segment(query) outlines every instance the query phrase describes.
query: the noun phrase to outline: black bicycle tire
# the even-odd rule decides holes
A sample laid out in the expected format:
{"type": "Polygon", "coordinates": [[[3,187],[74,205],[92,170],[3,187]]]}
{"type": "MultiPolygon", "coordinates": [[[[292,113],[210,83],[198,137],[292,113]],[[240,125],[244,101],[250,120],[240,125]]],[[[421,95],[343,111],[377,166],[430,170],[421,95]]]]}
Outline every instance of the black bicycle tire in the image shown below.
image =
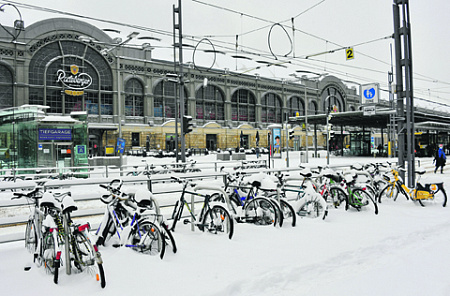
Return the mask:
{"type": "MultiPolygon", "coordinates": [[[[352,189],[352,194],[355,195],[359,192],[361,192],[369,199],[368,203],[372,202],[372,203],[374,207],[374,211],[377,216],[378,212],[378,207],[376,203],[373,199],[371,195],[366,191],[361,188],[356,188],[352,189]]],[[[355,208],[359,209],[362,208],[362,207],[353,203],[349,205],[351,205],[355,208]]]]}
{"type": "Polygon", "coordinates": [[[443,194],[444,196],[444,200],[443,207],[446,207],[447,200],[447,196],[446,192],[444,188],[440,188],[442,189],[440,190],[443,194]]]}
{"type": "MultiPolygon", "coordinates": [[[[93,263],[90,265],[94,265],[95,257],[95,249],[86,234],[85,234],[81,232],[77,231],[72,234],[73,235],[72,246],[72,252],[75,260],[79,263],[81,262],[81,266],[87,266],[84,259],[80,258],[80,254],[84,254],[89,253],[91,258],[88,259],[93,263]],[[85,246],[86,250],[82,250],[81,246],[80,248],[80,244],[81,242],[85,246]],[[79,241],[78,238],[82,238],[79,241]]],[[[84,272],[84,269],[80,270],[84,272]]]]}
{"type": "MultiPolygon", "coordinates": [[[[226,217],[222,220],[227,220],[229,225],[228,226],[228,239],[232,239],[234,232],[234,221],[232,217],[227,209],[221,205],[214,205],[205,212],[201,220],[201,223],[206,224],[207,217],[211,216],[210,213],[216,209],[220,209],[220,211],[224,213],[227,217],[226,217]]],[[[206,227],[203,227],[203,232],[205,228],[206,227]]],[[[217,233],[218,232],[214,233],[217,234],[217,233]]]]}
{"type": "Polygon", "coordinates": [[[50,233],[44,233],[43,236],[43,240],[41,257],[44,259],[44,267],[48,269],[53,275],[53,281],[56,285],[58,282],[58,269],[56,257],[56,246],[57,242],[55,242],[53,235],[50,233]],[[51,247],[53,251],[52,252],[52,258],[48,259],[46,254],[45,254],[48,247],[51,247]]]}
{"type": "Polygon", "coordinates": [[[332,197],[334,191],[338,192],[338,205],[333,199],[333,206],[336,208],[338,208],[344,201],[347,202],[347,194],[343,188],[336,186],[330,186],[329,190],[328,188],[329,193],[329,197],[332,198],[333,196],[332,197]]]}
{"type": "MultiPolygon", "coordinates": [[[[280,207],[286,207],[291,214],[292,215],[288,216],[292,218],[291,226],[294,227],[296,226],[296,216],[297,216],[294,209],[293,209],[292,205],[289,204],[286,200],[282,199],[280,199],[280,207]]],[[[284,216],[285,211],[283,209],[282,211],[284,222],[286,219],[284,216]]]]}
{"type": "MultiPolygon", "coordinates": [[[[53,275],[53,280],[55,284],[58,284],[59,272],[59,267],[55,267],[55,269],[53,275]]],[[[56,262],[56,259],[55,260],[56,262]]]]}
{"type": "Polygon", "coordinates": [[[172,220],[173,218],[172,224],[170,228],[170,231],[175,232],[175,228],[177,223],[181,218],[182,213],[184,205],[184,203],[180,200],[176,202],[174,208],[172,215],[172,220]]]}
{"type": "Polygon", "coordinates": [[[100,284],[102,288],[105,288],[106,284],[105,272],[104,271],[103,264],[99,263],[97,263],[97,264],[99,271],[100,280],[100,284]]]}
{"type": "MultiPolygon", "coordinates": [[[[396,201],[397,197],[398,197],[399,191],[398,185],[397,185],[394,187],[393,184],[388,184],[381,190],[378,197],[378,200],[381,204],[381,199],[386,196],[386,192],[389,188],[393,188],[392,190],[395,190],[392,197],[391,196],[392,200],[396,201]]],[[[402,193],[403,195],[403,192],[402,193]]]]}
{"type": "MultiPolygon", "coordinates": [[[[157,243],[160,248],[160,249],[156,251],[158,252],[161,259],[163,259],[165,252],[165,243],[163,235],[161,231],[157,225],[150,221],[145,220],[147,221],[144,221],[140,222],[139,227],[133,227],[131,231],[128,238],[133,243],[132,239],[134,238],[132,237],[139,235],[135,232],[139,229],[139,231],[143,231],[147,228],[147,224],[150,230],[151,228],[150,232],[146,232],[146,233],[150,233],[151,232],[154,233],[158,233],[157,238],[158,242],[157,243]]],[[[147,254],[146,250],[149,250],[147,246],[145,250],[141,247],[131,247],[133,250],[141,253],[145,253],[147,254]]],[[[151,251],[151,246],[150,249],[151,251]]]]}
{"type": "Polygon", "coordinates": [[[36,251],[37,245],[37,235],[35,229],[37,228],[32,226],[34,226],[34,221],[30,219],[31,220],[28,220],[25,232],[25,246],[28,251],[32,253],[33,253],[36,251]],[[34,237],[34,247],[32,248],[30,248],[31,243],[29,242],[30,234],[32,233],[34,237]]]}
{"type": "Polygon", "coordinates": [[[278,223],[281,228],[283,226],[284,218],[281,208],[277,200],[273,199],[269,199],[269,201],[273,204],[276,209],[276,223],[275,221],[274,225],[275,227],[278,223]]]}
{"type": "Polygon", "coordinates": [[[161,222],[161,226],[164,230],[164,231],[167,235],[168,236],[172,246],[172,250],[174,254],[175,253],[177,252],[177,248],[175,240],[172,233],[168,227],[168,225],[164,223],[166,222],[161,222]]]}
{"type": "MultiPolygon", "coordinates": [[[[324,201],[325,205],[325,207],[316,199],[314,199],[315,197],[304,196],[300,201],[298,210],[295,213],[301,217],[306,217],[306,215],[304,215],[300,214],[303,207],[308,205],[309,203],[313,203],[316,209],[320,207],[323,208],[323,214],[318,212],[316,212],[316,214],[314,218],[318,218],[322,217],[322,219],[325,219],[327,212],[326,201],[322,200],[324,201]]],[[[308,214],[307,216],[309,217],[310,215],[308,214]]],[[[323,199],[323,197],[319,197],[321,198],[323,199]]]]}
{"type": "MultiPolygon", "coordinates": [[[[259,224],[262,225],[276,225],[278,221],[277,220],[277,209],[276,209],[274,204],[268,199],[266,198],[256,197],[245,203],[244,208],[243,206],[243,211],[245,214],[244,220],[247,220],[247,216],[246,212],[248,209],[252,204],[256,204],[257,201],[261,201],[262,200],[270,204],[273,209],[274,217],[272,222],[267,224],[259,224]]],[[[258,224],[254,222],[256,221],[252,221],[253,224],[258,224]]],[[[256,210],[256,208],[259,206],[254,206],[256,210]]],[[[257,220],[260,221],[262,220],[257,220]]]]}

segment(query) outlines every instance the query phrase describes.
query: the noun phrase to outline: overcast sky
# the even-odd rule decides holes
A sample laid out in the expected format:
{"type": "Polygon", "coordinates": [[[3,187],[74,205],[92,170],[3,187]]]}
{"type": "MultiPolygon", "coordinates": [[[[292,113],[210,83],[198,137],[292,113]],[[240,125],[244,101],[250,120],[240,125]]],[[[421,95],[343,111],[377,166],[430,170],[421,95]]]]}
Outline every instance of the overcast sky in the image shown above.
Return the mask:
{"type": "MultiPolygon", "coordinates": [[[[390,46],[394,47],[393,39],[384,38],[393,34],[393,0],[284,0],[280,1],[266,0],[183,0],[182,7],[184,43],[196,46],[202,38],[209,38],[199,44],[194,57],[192,48],[184,52],[184,62],[194,62],[200,66],[222,69],[228,68],[239,73],[253,74],[257,73],[264,77],[294,79],[291,74],[298,70],[305,70],[321,74],[328,73],[345,80],[363,83],[379,82],[382,89],[387,89],[387,74],[391,67],[391,57],[390,46]],[[354,59],[346,61],[345,47],[353,47],[354,59]],[[216,49],[226,53],[214,55],[199,49],[212,49],[209,40],[216,49]],[[288,68],[276,66],[268,67],[256,62],[262,60],[283,65],[288,68]],[[235,54],[249,56],[253,60],[232,59],[235,54]],[[295,35],[292,31],[292,18],[294,17],[295,35]]],[[[7,3],[17,4],[26,26],[43,19],[57,17],[69,17],[53,12],[44,12],[35,8],[23,7],[20,3],[28,4],[83,16],[79,19],[92,23],[102,29],[111,28],[120,30],[121,34],[109,33],[111,37],[121,36],[124,40],[131,31],[138,31],[140,36],[161,37],[161,41],[150,41],[154,47],[153,58],[173,60],[172,38],[173,22],[173,5],[178,6],[178,0],[153,0],[149,1],[135,0],[98,0],[92,1],[78,0],[0,1],[1,5],[7,3]],[[137,30],[133,25],[147,29],[137,30]]],[[[450,97],[450,41],[450,34],[447,17],[450,10],[450,2],[446,0],[410,1],[410,15],[413,48],[414,96],[447,104],[450,97]]],[[[2,25],[11,25],[18,16],[14,8],[8,6],[0,15],[2,25]]],[[[149,41],[134,40],[131,45],[149,41]]],[[[388,95],[382,92],[383,98],[388,95]]]]}

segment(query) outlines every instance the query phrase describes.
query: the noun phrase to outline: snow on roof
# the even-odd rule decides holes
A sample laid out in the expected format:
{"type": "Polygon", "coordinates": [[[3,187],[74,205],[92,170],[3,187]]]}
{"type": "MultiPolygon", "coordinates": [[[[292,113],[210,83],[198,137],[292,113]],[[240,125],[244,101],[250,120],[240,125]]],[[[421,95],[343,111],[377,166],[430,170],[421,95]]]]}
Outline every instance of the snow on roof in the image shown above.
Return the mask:
{"type": "Polygon", "coordinates": [[[54,122],[71,123],[79,123],[81,122],[68,116],[45,116],[44,118],[39,121],[42,122],[54,122]]]}

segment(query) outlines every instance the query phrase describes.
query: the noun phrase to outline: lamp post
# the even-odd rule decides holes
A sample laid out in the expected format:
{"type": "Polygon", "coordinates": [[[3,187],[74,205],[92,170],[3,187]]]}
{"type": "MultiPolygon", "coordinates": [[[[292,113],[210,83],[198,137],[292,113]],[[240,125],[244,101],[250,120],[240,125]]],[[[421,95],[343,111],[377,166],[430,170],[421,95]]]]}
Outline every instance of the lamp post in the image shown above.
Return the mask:
{"type": "Polygon", "coordinates": [[[330,115],[330,106],[328,101],[330,97],[333,97],[330,95],[328,96],[327,96],[324,102],[325,103],[326,113],[326,136],[327,154],[327,165],[329,165],[329,132],[330,134],[329,127],[329,120],[331,116],[330,115]]]}
{"type": "MultiPolygon", "coordinates": [[[[119,53],[117,53],[116,58],[116,64],[117,86],[117,109],[118,119],[119,135],[119,139],[122,139],[122,118],[123,114],[122,114],[121,91],[120,67],[120,61],[121,57],[120,57],[119,53]]],[[[131,32],[127,37],[127,39],[112,47],[107,49],[102,50],[101,53],[104,55],[106,55],[111,51],[124,45],[130,41],[138,35],[139,35],[139,32],[131,32]]],[[[122,177],[123,173],[123,155],[124,154],[119,151],[120,163],[120,174],[122,177]]]]}
{"type": "Polygon", "coordinates": [[[24,22],[20,10],[13,4],[9,3],[5,3],[0,6],[0,12],[4,12],[6,6],[10,6],[14,8],[18,14],[19,18],[14,21],[14,28],[15,32],[13,33],[4,28],[3,25],[0,24],[6,32],[12,38],[11,42],[14,43],[15,50],[14,51],[14,65],[15,69],[14,74],[14,86],[12,102],[12,147],[10,157],[12,152],[12,165],[13,179],[16,183],[16,173],[18,158],[17,160],[18,154],[16,143],[15,128],[15,113],[17,94],[17,39],[22,31],[24,30],[24,22]]]}

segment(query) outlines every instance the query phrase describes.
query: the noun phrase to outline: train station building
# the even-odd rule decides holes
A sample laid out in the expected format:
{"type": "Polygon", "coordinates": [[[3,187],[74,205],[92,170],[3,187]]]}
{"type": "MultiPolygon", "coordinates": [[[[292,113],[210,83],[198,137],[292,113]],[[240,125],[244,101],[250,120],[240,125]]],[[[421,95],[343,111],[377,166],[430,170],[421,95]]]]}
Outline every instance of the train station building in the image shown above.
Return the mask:
{"type": "MultiPolygon", "coordinates": [[[[169,77],[175,72],[174,62],[153,59],[151,46],[129,46],[117,38],[113,39],[103,30],[85,22],[68,18],[56,18],[43,20],[22,28],[5,27],[11,34],[0,30],[0,109],[16,109],[31,106],[48,116],[66,118],[67,122],[60,122],[61,129],[79,124],[86,126],[86,143],[76,143],[72,140],[56,139],[39,140],[39,128],[37,128],[31,144],[38,154],[40,144],[50,144],[53,155],[59,155],[68,148],[73,151],[77,145],[86,145],[89,155],[114,155],[119,135],[125,140],[125,150],[145,148],[166,150],[173,149],[173,141],[176,136],[175,121],[178,83],[169,77]],[[87,115],[81,121],[80,114],[87,115]],[[18,36],[14,41],[10,36],[18,36]]],[[[290,116],[316,116],[331,108],[336,112],[356,112],[360,110],[360,92],[332,75],[319,76],[315,79],[304,76],[291,81],[234,73],[227,69],[201,69],[186,63],[184,72],[185,88],[185,114],[193,117],[194,131],[186,135],[186,148],[212,150],[242,147],[251,148],[256,146],[256,135],[260,134],[259,147],[267,146],[268,127],[274,124],[283,125],[290,116]]],[[[300,150],[304,145],[326,147],[323,129],[314,125],[314,131],[299,121],[290,123],[295,136],[288,145],[300,150]],[[307,129],[312,134],[306,137],[307,129]]],[[[6,150],[23,145],[25,135],[17,132],[12,125],[5,125],[0,136],[0,160],[5,158],[6,150]]],[[[349,140],[344,140],[344,135],[350,127],[341,133],[342,145],[350,145],[349,140]]],[[[287,129],[281,128],[284,144],[287,129]]]]}

